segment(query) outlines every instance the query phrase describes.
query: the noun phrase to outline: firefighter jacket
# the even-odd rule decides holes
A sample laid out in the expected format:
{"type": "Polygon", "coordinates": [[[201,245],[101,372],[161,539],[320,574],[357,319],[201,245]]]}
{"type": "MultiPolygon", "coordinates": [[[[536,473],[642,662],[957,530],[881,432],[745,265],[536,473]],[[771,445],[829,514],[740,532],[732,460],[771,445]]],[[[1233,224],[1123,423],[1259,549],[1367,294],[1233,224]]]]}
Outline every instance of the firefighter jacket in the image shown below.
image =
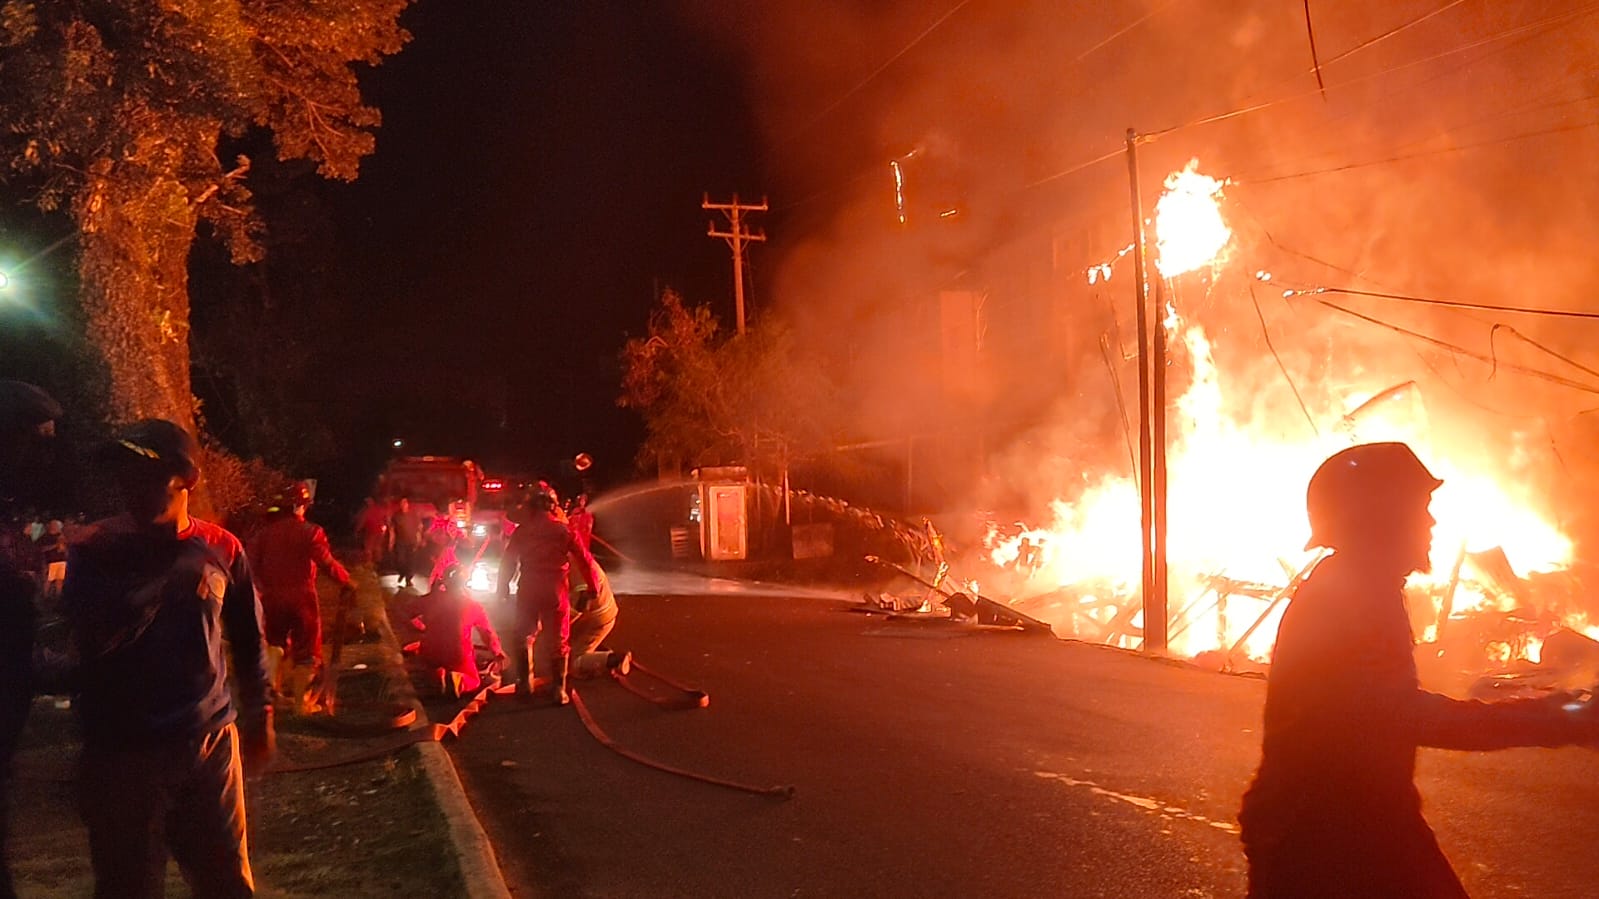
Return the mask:
{"type": "Polygon", "coordinates": [[[100,522],[82,542],[71,546],[61,605],[71,626],[78,662],[76,703],[86,745],[115,749],[196,738],[238,719],[242,731],[262,727],[266,717],[267,690],[261,612],[249,563],[237,538],[219,526],[195,518],[182,533],[152,531],[124,516],[100,522]],[[228,690],[224,640],[231,648],[240,709],[235,709],[228,690]]]}
{"type": "Polygon", "coordinates": [[[274,514],[251,540],[248,553],[263,603],[275,607],[317,602],[316,579],[318,567],[343,586],[351,586],[350,575],[333,556],[324,529],[286,510],[274,514]]]}
{"type": "Polygon", "coordinates": [[[509,596],[511,581],[520,575],[518,592],[540,596],[564,593],[569,560],[579,562],[578,573],[591,590],[597,590],[592,556],[566,524],[548,515],[539,514],[533,517],[517,529],[508,541],[500,571],[499,594],[509,596]]]}
{"type": "Polygon", "coordinates": [[[502,647],[484,609],[462,590],[451,590],[440,585],[427,594],[418,597],[405,610],[413,617],[420,618],[425,628],[420,641],[418,657],[430,665],[467,675],[462,689],[471,690],[479,685],[473,635],[474,630],[483,635],[489,650],[497,657],[503,654],[502,647]]]}
{"type": "Polygon", "coordinates": [[[1251,896],[1465,896],[1464,892],[1422,816],[1420,798],[1413,782],[1418,746],[1471,750],[1563,745],[1583,738],[1578,722],[1553,699],[1494,703],[1455,700],[1420,689],[1413,654],[1413,638],[1403,599],[1403,577],[1375,575],[1358,560],[1338,553],[1321,562],[1299,589],[1283,615],[1268,681],[1261,764],[1239,815],[1245,849],[1251,864],[1251,896]]]}

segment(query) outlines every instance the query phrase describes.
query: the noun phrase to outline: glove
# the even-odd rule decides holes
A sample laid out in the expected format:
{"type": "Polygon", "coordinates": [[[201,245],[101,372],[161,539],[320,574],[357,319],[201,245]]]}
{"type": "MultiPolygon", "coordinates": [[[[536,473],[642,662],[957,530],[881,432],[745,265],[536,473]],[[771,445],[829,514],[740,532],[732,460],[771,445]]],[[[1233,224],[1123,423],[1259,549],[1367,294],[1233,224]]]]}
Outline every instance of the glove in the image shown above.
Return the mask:
{"type": "Polygon", "coordinates": [[[256,777],[265,772],[275,759],[276,747],[273,709],[269,704],[252,716],[240,718],[238,724],[241,760],[246,777],[256,777]]]}

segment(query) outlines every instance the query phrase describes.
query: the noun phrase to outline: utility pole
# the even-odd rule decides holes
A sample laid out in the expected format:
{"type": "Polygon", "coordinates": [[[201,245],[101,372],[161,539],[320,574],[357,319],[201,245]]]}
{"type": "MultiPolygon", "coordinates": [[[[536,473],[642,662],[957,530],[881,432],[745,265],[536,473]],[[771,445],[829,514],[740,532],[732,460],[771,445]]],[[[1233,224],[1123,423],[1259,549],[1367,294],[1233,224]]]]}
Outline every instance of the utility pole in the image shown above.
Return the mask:
{"type": "Polygon", "coordinates": [[[1141,505],[1142,556],[1141,591],[1145,653],[1164,654],[1168,647],[1168,622],[1164,544],[1165,507],[1164,338],[1162,317],[1156,309],[1155,346],[1151,348],[1145,234],[1136,151],[1139,136],[1132,127],[1125,134],[1133,221],[1140,408],[1138,483],[1141,505]]]}
{"type": "Polygon", "coordinates": [[[766,238],[764,232],[749,229],[742,214],[749,212],[764,212],[769,209],[765,198],[757,205],[740,203],[738,195],[734,193],[730,203],[711,203],[708,193],[703,195],[702,209],[721,211],[727,220],[728,227],[727,231],[718,231],[713,221],[708,227],[708,236],[725,239],[732,249],[737,323],[737,333],[742,336],[746,329],[744,286],[744,259],[745,245],[749,242],[764,242],[766,238]]]}

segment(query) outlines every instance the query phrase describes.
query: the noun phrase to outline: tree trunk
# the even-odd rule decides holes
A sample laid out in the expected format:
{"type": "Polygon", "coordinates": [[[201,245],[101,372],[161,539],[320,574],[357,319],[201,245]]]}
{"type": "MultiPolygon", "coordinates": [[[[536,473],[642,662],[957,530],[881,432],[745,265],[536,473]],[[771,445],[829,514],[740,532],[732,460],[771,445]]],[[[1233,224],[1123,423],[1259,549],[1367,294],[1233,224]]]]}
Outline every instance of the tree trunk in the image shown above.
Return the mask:
{"type": "Polygon", "coordinates": [[[104,359],[110,383],[109,410],[115,424],[152,417],[169,419],[193,431],[196,424],[196,404],[190,384],[188,261],[199,215],[189,191],[175,173],[183,161],[172,158],[182,141],[168,141],[157,127],[129,144],[120,159],[102,158],[92,168],[92,177],[73,209],[81,234],[80,289],[87,320],[87,337],[104,359]]]}
{"type": "MultiPolygon", "coordinates": [[[[156,115],[143,133],[122,147],[119,155],[100,158],[90,168],[90,178],[72,207],[80,233],[80,297],[86,316],[88,340],[104,361],[109,381],[108,411],[114,425],[151,417],[170,420],[198,435],[198,405],[191,388],[188,262],[198,219],[198,203],[180,175],[185,169],[184,148],[214,147],[220,131],[219,125],[156,115]],[[201,133],[191,139],[179,135],[197,127],[201,133]]],[[[202,516],[211,513],[210,495],[202,484],[190,504],[202,516]]]]}

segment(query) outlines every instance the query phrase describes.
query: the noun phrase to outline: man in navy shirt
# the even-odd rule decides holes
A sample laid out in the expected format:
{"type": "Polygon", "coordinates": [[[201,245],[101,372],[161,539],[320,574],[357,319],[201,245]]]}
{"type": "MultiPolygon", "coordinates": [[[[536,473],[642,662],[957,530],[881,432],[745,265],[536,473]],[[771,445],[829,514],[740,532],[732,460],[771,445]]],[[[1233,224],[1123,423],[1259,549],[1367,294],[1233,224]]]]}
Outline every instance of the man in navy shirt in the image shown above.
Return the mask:
{"type": "Polygon", "coordinates": [[[254,886],[247,851],[243,777],[270,764],[274,746],[260,607],[240,540],[219,526],[189,516],[188,500],[200,477],[194,436],[170,421],[146,419],[127,428],[104,456],[122,492],[124,513],[98,523],[87,537],[71,548],[62,604],[71,625],[79,664],[76,705],[82,725],[81,810],[88,832],[97,896],[161,896],[169,850],[197,897],[253,896],[254,886]],[[224,639],[233,657],[239,708],[228,692],[224,639]]]}

